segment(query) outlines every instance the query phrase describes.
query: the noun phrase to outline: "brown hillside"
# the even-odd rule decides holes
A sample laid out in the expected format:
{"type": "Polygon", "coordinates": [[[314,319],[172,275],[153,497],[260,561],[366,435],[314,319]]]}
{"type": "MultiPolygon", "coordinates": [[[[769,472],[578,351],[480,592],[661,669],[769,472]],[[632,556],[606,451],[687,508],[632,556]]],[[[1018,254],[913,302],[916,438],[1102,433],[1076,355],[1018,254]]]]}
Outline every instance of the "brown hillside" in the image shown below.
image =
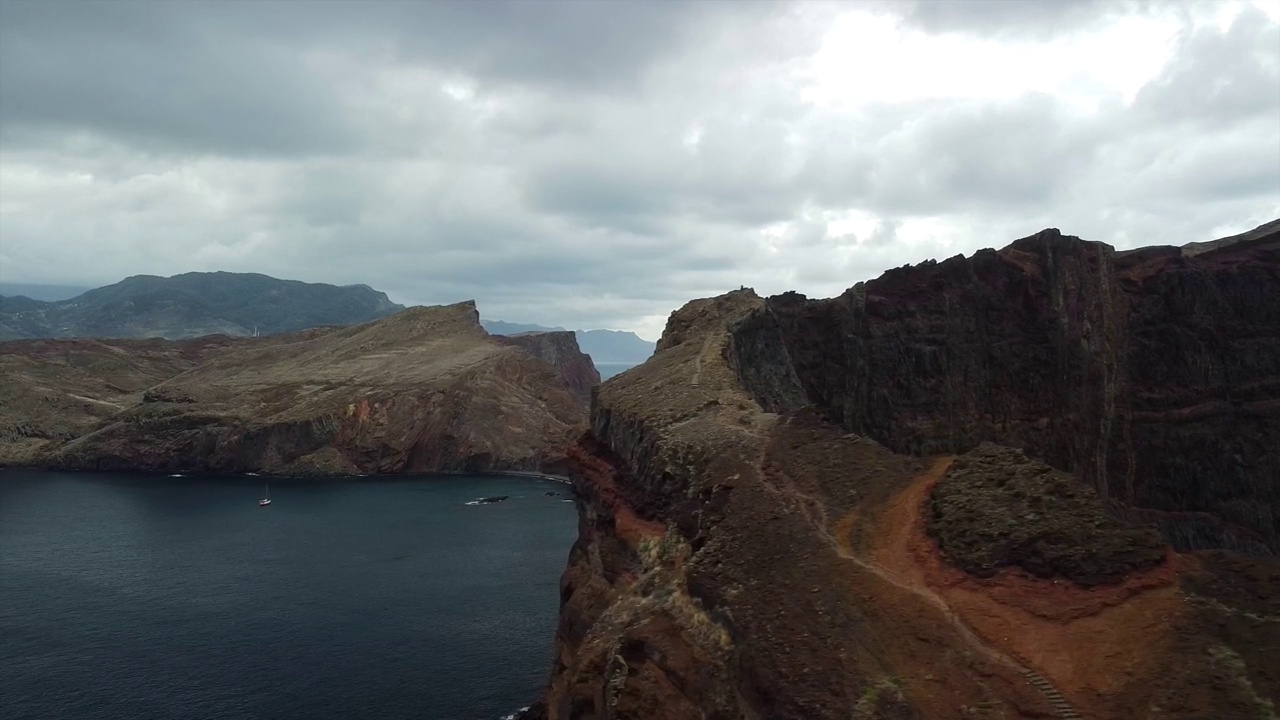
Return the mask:
{"type": "Polygon", "coordinates": [[[66,399],[83,385],[90,404],[105,411],[81,414],[39,445],[9,451],[8,461],[69,468],[298,473],[381,473],[441,471],[538,470],[563,460],[563,446],[584,428],[587,407],[559,370],[520,347],[491,338],[480,326],[473,302],[444,307],[413,308],[373,323],[255,339],[152,342],[129,366],[107,373],[100,360],[136,347],[122,342],[92,344],[94,366],[76,374],[25,353],[24,347],[7,347],[13,363],[27,369],[21,377],[6,377],[2,391],[29,399],[11,413],[13,424],[53,426],[37,416],[38,404],[30,401],[39,392],[66,399]]]}

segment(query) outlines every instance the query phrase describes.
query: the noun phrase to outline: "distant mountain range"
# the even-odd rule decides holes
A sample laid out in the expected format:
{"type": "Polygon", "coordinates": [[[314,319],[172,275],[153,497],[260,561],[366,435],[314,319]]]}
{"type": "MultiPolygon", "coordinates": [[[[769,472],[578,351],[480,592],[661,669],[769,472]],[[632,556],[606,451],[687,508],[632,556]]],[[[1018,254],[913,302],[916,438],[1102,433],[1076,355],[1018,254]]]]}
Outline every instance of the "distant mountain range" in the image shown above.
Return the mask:
{"type": "Polygon", "coordinates": [[[75,297],[49,302],[25,296],[0,296],[0,340],[35,338],[152,338],[183,339],[215,334],[242,336],[296,331],[320,326],[349,325],[375,320],[406,308],[366,285],[339,286],[278,279],[261,274],[214,272],[182,274],[167,278],[147,275],[132,276],[118,283],[83,292],[75,297]]]}
{"type": "MultiPolygon", "coordinates": [[[[655,343],[641,338],[632,332],[602,329],[574,331],[582,351],[589,355],[597,366],[601,364],[626,364],[633,365],[642,363],[651,356],[655,348],[655,343]]],[[[564,327],[551,327],[532,324],[524,324],[482,319],[481,324],[489,333],[497,335],[513,335],[528,332],[566,331],[564,327]]]]}
{"type": "MultiPolygon", "coordinates": [[[[0,341],[36,338],[151,338],[184,339],[216,334],[235,336],[267,335],[325,326],[351,325],[367,322],[404,310],[405,306],[390,301],[386,294],[364,285],[339,286],[278,279],[263,274],[222,272],[190,273],[167,277],[140,275],[95,290],[63,285],[0,283],[0,341]]],[[[630,332],[610,330],[576,330],[579,346],[598,365],[628,366],[643,363],[654,352],[654,344],[630,332]]],[[[565,331],[565,328],[482,319],[482,326],[493,335],[515,335],[527,332],[565,331]]],[[[618,370],[605,367],[601,372],[608,377],[618,370]]]]}
{"type": "Polygon", "coordinates": [[[0,282],[0,297],[14,297],[21,296],[36,300],[52,302],[73,298],[88,291],[93,288],[82,286],[0,282]]]}

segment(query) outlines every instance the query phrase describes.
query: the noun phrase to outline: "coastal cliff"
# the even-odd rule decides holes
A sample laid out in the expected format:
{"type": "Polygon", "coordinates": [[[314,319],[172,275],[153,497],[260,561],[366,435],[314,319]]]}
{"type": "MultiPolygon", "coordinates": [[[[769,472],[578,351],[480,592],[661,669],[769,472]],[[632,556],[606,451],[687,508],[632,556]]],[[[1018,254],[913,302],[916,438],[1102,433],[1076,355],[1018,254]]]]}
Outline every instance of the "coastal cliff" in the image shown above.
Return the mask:
{"type": "Polygon", "coordinates": [[[1243,240],[1206,250],[1157,247],[1123,252],[1048,230],[995,250],[892,270],[831,300],[808,300],[794,293],[776,297],[735,329],[732,356],[758,401],[768,410],[781,411],[812,405],[842,428],[879,441],[895,451],[914,454],[962,453],[986,441],[1017,447],[1093,487],[1103,499],[1157,512],[1202,514],[1200,524],[1164,522],[1179,548],[1280,549],[1280,402],[1280,223],[1271,223],[1243,240]]]}
{"type": "Polygon", "coordinates": [[[528,354],[541,360],[558,369],[562,378],[571,390],[585,403],[590,403],[591,389],[600,382],[600,376],[590,357],[580,350],[574,331],[547,331],[543,332],[528,332],[507,336],[494,335],[495,340],[521,348],[528,354]]]}
{"type": "Polygon", "coordinates": [[[1172,248],[1120,253],[1049,230],[996,251],[893,271],[830,301],[810,301],[792,294],[763,300],[748,290],[690,303],[672,315],[652,359],[595,390],[589,431],[569,452],[580,512],[579,535],[562,578],[555,658],[545,696],[526,714],[556,720],[725,718],[1270,718],[1280,694],[1280,565],[1270,553],[1275,527],[1235,507],[1275,503],[1275,355],[1264,351],[1278,334],[1274,235],[1194,253],[1172,248]],[[1251,554],[1199,549],[1216,545],[1248,550],[1251,554]],[[1239,457],[1221,459],[1215,450],[1229,445],[1239,457]]]}
{"type": "Polygon", "coordinates": [[[0,463],[70,469],[332,474],[559,469],[564,463],[564,447],[586,428],[587,406],[580,387],[571,387],[565,378],[585,376],[592,363],[576,349],[572,335],[547,341],[557,352],[548,362],[536,338],[513,344],[490,336],[481,328],[473,302],[441,307],[413,308],[365,325],[312,330],[267,338],[205,338],[188,341],[28,341],[0,345],[0,361],[8,371],[0,384],[0,396],[15,399],[0,414],[0,463]]]}

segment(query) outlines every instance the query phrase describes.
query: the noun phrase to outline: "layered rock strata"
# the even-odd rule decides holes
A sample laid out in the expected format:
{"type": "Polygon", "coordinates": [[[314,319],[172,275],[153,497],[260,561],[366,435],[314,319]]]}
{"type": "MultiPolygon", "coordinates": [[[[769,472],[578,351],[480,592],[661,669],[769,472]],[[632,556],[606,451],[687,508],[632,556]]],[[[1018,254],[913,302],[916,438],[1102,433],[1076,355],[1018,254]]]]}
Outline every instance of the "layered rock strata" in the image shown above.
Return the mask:
{"type": "Polygon", "coordinates": [[[774,297],[734,329],[731,359],[755,399],[772,412],[814,405],[832,422],[902,453],[963,453],[986,441],[1011,446],[1071,474],[1121,506],[1199,515],[1199,524],[1167,522],[1170,537],[1183,547],[1280,550],[1280,362],[1280,226],[1206,249],[1148,248],[1125,252],[1048,230],[999,250],[896,269],[830,300],[809,300],[795,293],[774,297]]]}
{"type": "Polygon", "coordinates": [[[748,290],[690,303],[672,316],[653,358],[596,389],[589,431],[569,453],[580,510],[579,534],[563,576],[555,659],[547,692],[528,715],[559,720],[682,718],[1269,718],[1280,695],[1280,564],[1265,552],[1275,532],[1264,511],[1274,499],[1276,355],[1263,352],[1277,336],[1275,235],[1191,253],[1167,248],[1125,253],[1046,231],[1002,250],[894,271],[828,302],[785,296],[763,300],[748,290]],[[1207,525],[1185,533],[1181,549],[1167,544],[1151,514],[1176,530],[1188,516],[1207,525]],[[1252,542],[1256,555],[1193,548],[1252,542]],[[1185,469],[1168,473],[1179,452],[1185,469]]]}

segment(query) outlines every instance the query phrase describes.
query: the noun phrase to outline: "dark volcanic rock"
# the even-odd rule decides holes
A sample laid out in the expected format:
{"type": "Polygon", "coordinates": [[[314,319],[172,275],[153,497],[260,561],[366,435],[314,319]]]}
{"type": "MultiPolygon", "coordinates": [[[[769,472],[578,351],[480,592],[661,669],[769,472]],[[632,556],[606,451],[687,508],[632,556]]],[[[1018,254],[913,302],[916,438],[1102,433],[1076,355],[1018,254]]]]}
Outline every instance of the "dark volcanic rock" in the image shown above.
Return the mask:
{"type": "Polygon", "coordinates": [[[1093,490],[1045,464],[1028,460],[1020,451],[987,443],[957,459],[932,492],[927,517],[929,530],[950,562],[977,576],[991,577],[1001,568],[1017,566],[1040,578],[1063,577],[1085,587],[1119,581],[1134,572],[1153,568],[1165,559],[1165,544],[1157,532],[1117,521],[1105,513],[1093,490]]]}
{"type": "MultiPolygon", "coordinates": [[[[812,404],[845,429],[872,437],[897,451],[919,454],[964,452],[987,440],[1015,447],[1094,486],[1101,498],[1162,512],[1204,512],[1252,532],[1272,549],[1280,548],[1280,396],[1280,228],[1194,253],[1171,247],[1124,251],[1047,230],[1002,249],[896,269],[830,300],[809,300],[792,292],[766,300],[766,310],[749,315],[735,327],[730,360],[755,398],[769,410],[788,410],[812,404]]],[[[1167,535],[1187,548],[1223,533],[1174,533],[1167,535]]]]}
{"type": "MultiPolygon", "coordinates": [[[[550,684],[532,714],[550,720],[688,720],[1008,717],[1086,717],[1096,720],[1162,718],[1246,718],[1279,690],[1280,677],[1262,668],[1280,636],[1259,597],[1278,592],[1274,557],[1257,558],[1258,564],[1226,565],[1215,556],[1171,552],[1151,529],[1125,523],[1094,490],[1015,451],[984,446],[964,458],[900,455],[830,419],[857,407],[850,396],[877,403],[886,426],[908,433],[894,442],[934,447],[946,425],[933,416],[952,397],[981,396],[980,377],[962,391],[948,375],[945,346],[935,359],[911,325],[847,326],[838,306],[789,297],[765,302],[748,290],[690,303],[672,315],[653,359],[595,389],[590,430],[569,453],[580,531],[561,581],[561,610],[550,684]],[[1179,584],[1199,573],[1202,596],[1189,597],[1179,584]],[[881,368],[847,349],[859,349],[893,364],[881,368]],[[893,414],[895,399],[912,399],[901,417],[893,414]]],[[[1062,411],[1048,447],[1073,449],[1084,422],[1068,415],[1094,406],[1061,390],[1062,411]]],[[[1013,335],[991,352],[990,362],[1071,351],[1016,347],[1013,335]]],[[[1008,403],[1023,403],[1037,419],[1046,397],[1020,398],[1018,378],[1004,378],[1008,403]]],[[[881,306],[882,318],[911,319],[918,310],[906,301],[881,306]]],[[[947,336],[946,313],[916,319],[947,336]]],[[[928,310],[934,290],[925,287],[919,304],[928,310]]]]}

